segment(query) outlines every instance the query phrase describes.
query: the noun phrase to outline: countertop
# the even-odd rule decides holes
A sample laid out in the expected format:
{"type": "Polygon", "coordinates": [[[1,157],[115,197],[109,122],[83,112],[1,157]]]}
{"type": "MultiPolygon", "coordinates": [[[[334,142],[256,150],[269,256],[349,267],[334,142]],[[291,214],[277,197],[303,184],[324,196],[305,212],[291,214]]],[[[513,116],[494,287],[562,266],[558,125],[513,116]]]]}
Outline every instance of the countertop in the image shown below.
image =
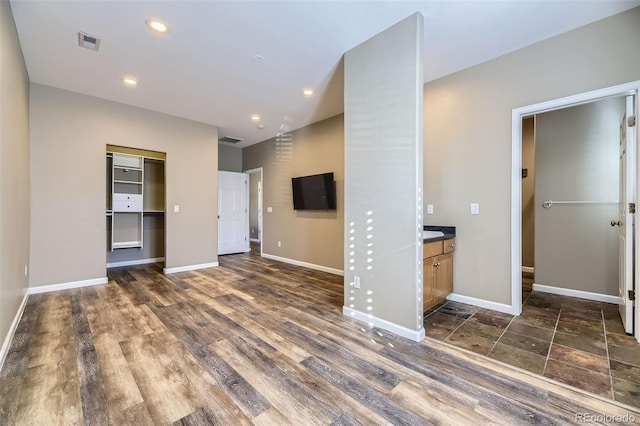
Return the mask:
{"type": "Polygon", "coordinates": [[[444,240],[454,238],[456,237],[456,230],[455,226],[437,226],[425,225],[422,230],[433,231],[440,231],[445,234],[442,236],[427,238],[423,239],[423,243],[426,243],[436,241],[444,240]]]}

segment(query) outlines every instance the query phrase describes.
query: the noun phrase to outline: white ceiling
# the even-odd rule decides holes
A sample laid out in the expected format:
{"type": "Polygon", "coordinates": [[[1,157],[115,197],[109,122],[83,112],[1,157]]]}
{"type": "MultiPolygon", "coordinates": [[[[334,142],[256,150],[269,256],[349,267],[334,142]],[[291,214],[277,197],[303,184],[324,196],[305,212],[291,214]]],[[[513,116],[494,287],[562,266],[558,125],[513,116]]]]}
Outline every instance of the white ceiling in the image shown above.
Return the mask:
{"type": "Polygon", "coordinates": [[[341,57],[343,53],[415,12],[421,12],[425,18],[424,78],[426,82],[639,5],[640,0],[529,1],[525,0],[497,1],[241,1],[51,1],[10,0],[31,81],[219,126],[221,134],[245,139],[234,146],[243,147],[269,138],[284,130],[294,129],[343,112],[341,57]],[[102,39],[98,53],[78,47],[77,36],[80,30],[102,39]],[[153,34],[145,25],[145,19],[157,16],[170,24],[171,32],[166,35],[153,34]],[[126,88],[119,79],[126,74],[136,75],[140,83],[137,88],[126,88]],[[264,129],[260,130],[249,120],[253,113],[261,115],[264,129]],[[302,88],[313,87],[317,94],[312,98],[302,97],[302,88]],[[264,63],[252,62],[253,55],[264,55],[264,63]]]}

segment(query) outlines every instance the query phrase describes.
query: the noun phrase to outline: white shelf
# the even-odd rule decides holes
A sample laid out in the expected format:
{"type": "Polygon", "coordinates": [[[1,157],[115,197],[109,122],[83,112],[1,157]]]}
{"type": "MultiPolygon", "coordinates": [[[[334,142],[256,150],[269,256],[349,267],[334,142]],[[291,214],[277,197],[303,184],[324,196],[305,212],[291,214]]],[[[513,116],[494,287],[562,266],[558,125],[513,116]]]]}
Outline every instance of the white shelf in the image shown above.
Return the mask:
{"type": "Polygon", "coordinates": [[[142,185],[143,183],[144,182],[138,181],[133,181],[119,180],[115,180],[114,178],[113,182],[115,183],[132,184],[142,185]]]}
{"type": "Polygon", "coordinates": [[[113,249],[128,248],[142,248],[142,241],[129,241],[125,242],[113,242],[113,249]]]}
{"type": "Polygon", "coordinates": [[[144,169],[137,167],[123,166],[113,165],[114,169],[117,169],[127,171],[141,171],[144,169]]]}
{"type": "Polygon", "coordinates": [[[120,169],[132,169],[141,170],[143,166],[143,157],[135,155],[119,154],[113,154],[113,167],[120,169]]]}

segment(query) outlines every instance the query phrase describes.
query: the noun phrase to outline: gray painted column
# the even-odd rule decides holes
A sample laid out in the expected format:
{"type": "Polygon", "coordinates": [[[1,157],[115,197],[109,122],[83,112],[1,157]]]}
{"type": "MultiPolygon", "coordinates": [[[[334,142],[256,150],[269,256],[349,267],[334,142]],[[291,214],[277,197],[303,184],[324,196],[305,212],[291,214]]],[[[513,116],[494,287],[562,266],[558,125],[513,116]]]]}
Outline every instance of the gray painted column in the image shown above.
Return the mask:
{"type": "Polygon", "coordinates": [[[418,341],[424,337],[422,310],[422,256],[423,108],[423,16],[416,13],[346,53],[345,58],[345,202],[344,280],[345,290],[344,312],[362,321],[418,341]],[[359,277],[360,289],[354,285],[355,277],[359,277]]]}

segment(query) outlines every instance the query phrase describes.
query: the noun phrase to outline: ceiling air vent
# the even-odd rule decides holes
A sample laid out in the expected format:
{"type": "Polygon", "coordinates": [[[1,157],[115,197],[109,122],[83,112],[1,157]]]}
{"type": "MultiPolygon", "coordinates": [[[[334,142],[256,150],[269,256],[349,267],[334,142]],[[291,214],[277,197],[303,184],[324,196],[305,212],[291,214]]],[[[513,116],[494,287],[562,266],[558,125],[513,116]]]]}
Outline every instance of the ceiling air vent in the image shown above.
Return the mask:
{"type": "Polygon", "coordinates": [[[83,32],[78,32],[78,40],[79,46],[90,50],[97,51],[99,50],[100,40],[96,37],[83,32]]]}
{"type": "Polygon", "coordinates": [[[221,138],[219,138],[219,142],[224,142],[234,144],[235,144],[240,142],[244,140],[242,139],[229,136],[224,136],[221,138]]]}

